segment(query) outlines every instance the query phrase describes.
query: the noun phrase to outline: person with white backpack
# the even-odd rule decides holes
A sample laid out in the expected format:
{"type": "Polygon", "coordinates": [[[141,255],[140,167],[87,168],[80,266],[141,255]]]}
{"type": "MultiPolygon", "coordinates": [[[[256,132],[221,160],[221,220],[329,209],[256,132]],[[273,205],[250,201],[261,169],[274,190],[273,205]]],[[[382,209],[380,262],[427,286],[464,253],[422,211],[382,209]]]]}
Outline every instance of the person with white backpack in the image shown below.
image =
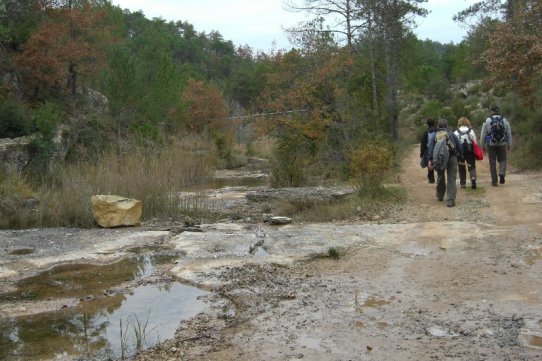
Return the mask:
{"type": "Polygon", "coordinates": [[[473,143],[476,143],[476,135],[468,118],[462,116],[458,121],[458,129],[454,133],[458,138],[462,147],[464,161],[458,163],[458,168],[460,184],[461,188],[466,188],[466,180],[467,168],[470,177],[472,189],[476,189],[476,161],[473,149],[473,143]]]}

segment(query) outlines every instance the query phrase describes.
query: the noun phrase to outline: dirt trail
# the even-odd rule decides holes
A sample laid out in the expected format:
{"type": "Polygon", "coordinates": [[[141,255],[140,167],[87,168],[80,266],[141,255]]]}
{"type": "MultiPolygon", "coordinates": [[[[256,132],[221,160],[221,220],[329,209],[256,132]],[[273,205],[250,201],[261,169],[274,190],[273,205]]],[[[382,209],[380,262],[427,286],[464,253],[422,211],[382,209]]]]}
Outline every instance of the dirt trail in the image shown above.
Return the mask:
{"type": "Polygon", "coordinates": [[[419,208],[420,214],[431,214],[433,220],[468,220],[465,208],[472,204],[478,203],[481,207],[476,207],[471,211],[475,211],[477,217],[503,226],[508,225],[529,224],[541,222],[540,207],[542,200],[542,178],[540,173],[528,172],[516,172],[512,169],[508,169],[508,173],[506,177],[506,184],[495,187],[491,187],[488,162],[486,158],[476,163],[478,183],[478,189],[471,191],[470,186],[465,189],[459,189],[459,179],[457,179],[458,192],[456,202],[458,206],[452,210],[435,201],[435,189],[433,185],[429,185],[424,177],[426,170],[419,167],[419,159],[416,152],[418,147],[414,147],[404,162],[401,177],[401,182],[408,192],[410,205],[419,208]]]}
{"type": "Polygon", "coordinates": [[[207,313],[179,330],[176,340],[166,342],[161,349],[140,355],[137,359],[231,360],[539,360],[542,356],[542,174],[508,172],[506,185],[490,187],[486,160],[478,163],[478,190],[459,189],[455,207],[449,208],[436,200],[434,185],[427,184],[424,171],[418,167],[418,149],[413,147],[404,162],[400,182],[408,191],[408,201],[396,211],[391,224],[328,225],[322,237],[342,237],[346,230],[361,239],[337,260],[322,258],[299,262],[290,267],[256,264],[223,270],[221,277],[226,283],[215,299],[215,314],[207,313]]]}

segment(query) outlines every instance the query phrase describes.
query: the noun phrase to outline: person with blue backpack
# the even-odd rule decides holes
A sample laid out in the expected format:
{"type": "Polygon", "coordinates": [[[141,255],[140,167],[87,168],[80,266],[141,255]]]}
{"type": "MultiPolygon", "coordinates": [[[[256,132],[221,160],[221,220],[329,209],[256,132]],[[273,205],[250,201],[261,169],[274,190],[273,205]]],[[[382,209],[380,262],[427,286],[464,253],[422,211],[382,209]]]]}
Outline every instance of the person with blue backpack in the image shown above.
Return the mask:
{"type": "Polygon", "coordinates": [[[439,119],[438,124],[438,129],[429,143],[428,158],[428,167],[434,168],[437,174],[436,196],[438,201],[443,201],[446,192],[447,198],[446,207],[455,207],[456,192],[457,194],[456,178],[458,170],[458,162],[464,162],[462,148],[460,142],[454,132],[448,129],[448,121],[445,119],[439,119]]]}
{"type": "Polygon", "coordinates": [[[495,106],[490,108],[489,115],[482,127],[480,139],[480,147],[487,150],[488,155],[492,186],[498,186],[497,180],[499,180],[500,185],[505,183],[507,160],[507,154],[510,150],[512,143],[512,139],[511,128],[506,118],[501,115],[499,107],[495,106]],[[497,161],[499,164],[498,174],[499,178],[497,179],[497,161]]]}

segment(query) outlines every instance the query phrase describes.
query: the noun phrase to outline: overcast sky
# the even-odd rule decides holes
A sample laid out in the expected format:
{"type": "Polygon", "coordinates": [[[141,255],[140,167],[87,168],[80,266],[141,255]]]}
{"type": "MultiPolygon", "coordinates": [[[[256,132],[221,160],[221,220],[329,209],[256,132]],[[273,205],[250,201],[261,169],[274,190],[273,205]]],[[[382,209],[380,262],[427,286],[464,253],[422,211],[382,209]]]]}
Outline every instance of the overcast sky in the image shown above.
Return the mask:
{"type": "MultiPolygon", "coordinates": [[[[237,46],[247,44],[255,50],[269,51],[275,42],[277,49],[289,49],[291,46],[288,41],[283,29],[295,25],[304,20],[304,14],[286,12],[283,8],[283,0],[112,0],[112,3],[132,12],[142,10],[147,18],[160,17],[168,21],[185,21],[193,25],[196,31],[208,33],[213,30],[219,31],[225,40],[230,40],[237,46]]],[[[453,15],[472,4],[477,0],[430,0],[422,6],[430,11],[428,17],[417,20],[418,26],[414,31],[421,40],[430,39],[443,43],[458,42],[466,35],[467,29],[455,23],[452,19],[453,15]]],[[[301,4],[302,0],[297,0],[297,4],[301,4]]]]}

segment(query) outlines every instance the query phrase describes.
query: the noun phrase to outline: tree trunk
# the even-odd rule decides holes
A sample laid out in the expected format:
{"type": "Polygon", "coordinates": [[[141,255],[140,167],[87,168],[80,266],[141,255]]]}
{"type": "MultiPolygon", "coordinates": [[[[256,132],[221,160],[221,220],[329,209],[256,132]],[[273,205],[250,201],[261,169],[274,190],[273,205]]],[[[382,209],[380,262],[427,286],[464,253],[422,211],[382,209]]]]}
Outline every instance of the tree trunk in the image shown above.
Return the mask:
{"type": "Polygon", "coordinates": [[[69,68],[69,72],[67,81],[67,85],[71,95],[75,95],[76,94],[77,84],[76,86],[77,78],[76,63],[70,63],[69,68]]]}
{"type": "Polygon", "coordinates": [[[369,14],[368,27],[368,40],[370,61],[371,75],[372,99],[372,105],[373,107],[372,112],[374,116],[375,120],[375,125],[378,125],[379,113],[379,106],[377,89],[375,56],[374,45],[374,34],[372,20],[372,14],[369,14]]]}

